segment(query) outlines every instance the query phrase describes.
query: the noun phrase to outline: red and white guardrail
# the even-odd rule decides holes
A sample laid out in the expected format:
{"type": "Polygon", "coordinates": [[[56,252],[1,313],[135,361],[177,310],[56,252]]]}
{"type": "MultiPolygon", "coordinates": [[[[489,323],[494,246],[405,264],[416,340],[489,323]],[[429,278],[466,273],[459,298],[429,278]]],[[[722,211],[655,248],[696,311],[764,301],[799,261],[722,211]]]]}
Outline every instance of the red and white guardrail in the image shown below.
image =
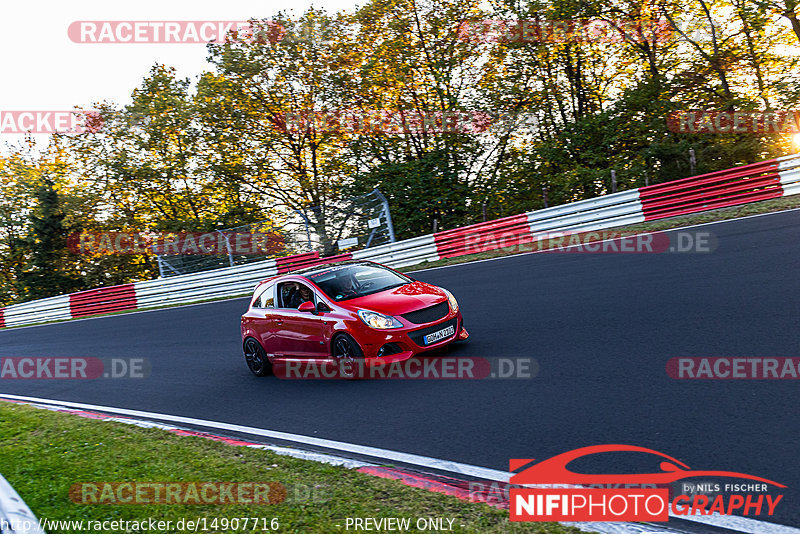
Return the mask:
{"type": "Polygon", "coordinates": [[[547,232],[594,231],[796,194],[800,194],[800,154],[775,159],[553,207],[330,257],[321,258],[317,252],[284,257],[197,273],[90,290],[0,308],[0,328],[82,317],[92,315],[194,302],[246,294],[262,279],[302,267],[353,259],[367,259],[398,268],[454,257],[530,243],[547,232]]]}
{"type": "Polygon", "coordinates": [[[6,479],[0,475],[0,526],[0,532],[7,532],[13,534],[45,534],[44,530],[42,530],[36,517],[27,505],[6,479]]]}

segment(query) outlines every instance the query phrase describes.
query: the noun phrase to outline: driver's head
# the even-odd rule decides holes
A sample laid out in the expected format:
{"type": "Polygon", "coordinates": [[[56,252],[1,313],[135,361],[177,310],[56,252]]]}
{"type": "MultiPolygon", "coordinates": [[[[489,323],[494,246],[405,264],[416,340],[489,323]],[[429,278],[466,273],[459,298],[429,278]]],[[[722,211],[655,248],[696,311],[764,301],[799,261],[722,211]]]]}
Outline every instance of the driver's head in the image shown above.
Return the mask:
{"type": "Polygon", "coordinates": [[[349,292],[354,291],[355,287],[354,281],[352,277],[353,276],[348,275],[348,276],[343,277],[342,283],[342,287],[344,291],[349,292]]]}
{"type": "Polygon", "coordinates": [[[312,291],[307,286],[301,285],[300,286],[300,294],[301,298],[305,301],[310,301],[312,297],[312,291]]]}

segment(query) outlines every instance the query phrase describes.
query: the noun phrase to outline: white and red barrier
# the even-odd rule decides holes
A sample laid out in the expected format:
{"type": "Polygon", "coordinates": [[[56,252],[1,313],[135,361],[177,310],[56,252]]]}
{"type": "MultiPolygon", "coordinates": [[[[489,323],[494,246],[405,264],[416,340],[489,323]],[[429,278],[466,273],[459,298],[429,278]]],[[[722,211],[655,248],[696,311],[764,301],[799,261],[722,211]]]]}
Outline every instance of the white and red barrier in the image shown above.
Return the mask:
{"type": "Polygon", "coordinates": [[[44,530],[39,526],[39,521],[28,506],[5,478],[0,474],[0,532],[12,534],[46,534],[44,530]]]}
{"type": "Polygon", "coordinates": [[[800,194],[800,153],[752,164],[553,207],[330,257],[321,258],[318,252],[295,255],[197,273],[90,290],[0,308],[0,328],[201,301],[247,294],[262,279],[299,268],[353,259],[374,261],[398,268],[449,258],[524,245],[552,232],[588,232],[791,195],[800,194]]]}

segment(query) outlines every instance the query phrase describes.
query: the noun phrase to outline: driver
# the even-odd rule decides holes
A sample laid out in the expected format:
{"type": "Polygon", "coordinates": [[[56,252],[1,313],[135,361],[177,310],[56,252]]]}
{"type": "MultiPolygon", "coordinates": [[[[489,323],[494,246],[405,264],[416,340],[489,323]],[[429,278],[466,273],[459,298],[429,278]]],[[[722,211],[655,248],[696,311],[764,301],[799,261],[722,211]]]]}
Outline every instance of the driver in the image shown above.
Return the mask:
{"type": "Polygon", "coordinates": [[[301,284],[300,286],[299,293],[300,303],[299,301],[298,306],[304,302],[313,301],[313,293],[310,288],[306,286],[301,284]]]}
{"type": "Polygon", "coordinates": [[[295,282],[287,283],[285,292],[284,301],[284,305],[288,308],[298,308],[301,302],[300,297],[300,284],[295,282]]]}
{"type": "Polygon", "coordinates": [[[298,308],[303,303],[309,301],[313,301],[313,293],[310,288],[302,284],[294,282],[290,288],[290,292],[286,300],[288,308],[298,308]]]}
{"type": "Polygon", "coordinates": [[[342,278],[342,284],[340,290],[343,297],[351,298],[357,295],[357,290],[355,281],[352,275],[347,275],[342,278]]]}

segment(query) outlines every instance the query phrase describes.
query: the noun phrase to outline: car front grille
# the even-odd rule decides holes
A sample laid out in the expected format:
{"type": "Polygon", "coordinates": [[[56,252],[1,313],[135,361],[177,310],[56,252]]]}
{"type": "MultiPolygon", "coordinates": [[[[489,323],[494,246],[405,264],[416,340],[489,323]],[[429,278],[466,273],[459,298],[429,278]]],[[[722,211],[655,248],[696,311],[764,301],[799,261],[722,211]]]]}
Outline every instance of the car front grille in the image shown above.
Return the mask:
{"type": "Polygon", "coordinates": [[[449,305],[447,301],[425,308],[401,315],[405,319],[410,322],[416,324],[425,324],[439,320],[445,317],[449,312],[449,305]]]}

